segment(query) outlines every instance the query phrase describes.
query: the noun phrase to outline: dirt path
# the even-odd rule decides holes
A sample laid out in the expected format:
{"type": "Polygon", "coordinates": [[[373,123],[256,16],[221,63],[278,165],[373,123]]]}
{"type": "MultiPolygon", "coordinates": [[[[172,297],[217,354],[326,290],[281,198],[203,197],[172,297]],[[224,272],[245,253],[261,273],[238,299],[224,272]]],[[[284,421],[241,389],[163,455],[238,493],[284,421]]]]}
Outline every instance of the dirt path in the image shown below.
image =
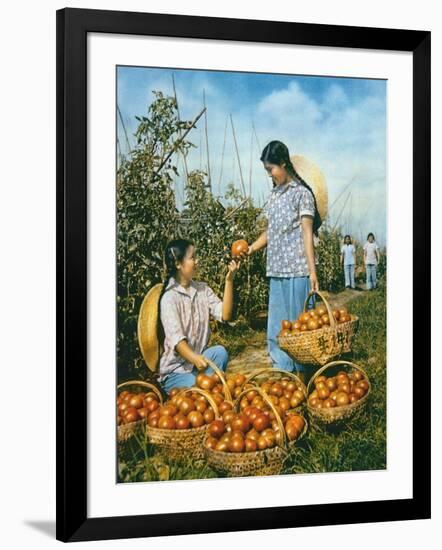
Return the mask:
{"type": "MultiPolygon", "coordinates": [[[[271,361],[267,353],[266,335],[264,331],[257,332],[252,345],[248,346],[239,354],[230,360],[227,369],[227,373],[241,372],[247,374],[257,369],[271,366],[271,361]]],[[[332,307],[340,307],[346,305],[349,301],[357,298],[363,295],[363,291],[350,289],[346,289],[338,294],[334,294],[324,291],[322,293],[332,307]]]]}

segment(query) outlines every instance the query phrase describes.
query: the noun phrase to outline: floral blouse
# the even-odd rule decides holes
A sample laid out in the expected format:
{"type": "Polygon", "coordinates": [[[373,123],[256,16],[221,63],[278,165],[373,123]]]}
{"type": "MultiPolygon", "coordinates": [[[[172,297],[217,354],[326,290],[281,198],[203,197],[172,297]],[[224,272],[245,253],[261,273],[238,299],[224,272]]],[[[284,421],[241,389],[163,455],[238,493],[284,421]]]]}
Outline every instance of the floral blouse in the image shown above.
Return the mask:
{"type": "Polygon", "coordinates": [[[268,220],[267,237],[267,277],[300,277],[309,275],[309,269],[302,234],[301,217],[306,215],[314,217],[315,211],[314,197],[309,189],[299,182],[293,180],[282,185],[278,185],[273,188],[269,198],[263,209],[268,220]]]}
{"type": "Polygon", "coordinates": [[[166,291],[162,297],[160,305],[160,315],[165,334],[164,351],[160,359],[159,376],[159,381],[163,380],[170,372],[185,373],[192,371],[193,365],[187,361],[175,351],[175,347],[181,340],[186,339],[188,343],[197,354],[201,354],[207,345],[211,334],[209,321],[211,316],[218,321],[222,322],[222,301],[205,282],[191,281],[188,290],[184,288],[171,276],[166,291]]]}

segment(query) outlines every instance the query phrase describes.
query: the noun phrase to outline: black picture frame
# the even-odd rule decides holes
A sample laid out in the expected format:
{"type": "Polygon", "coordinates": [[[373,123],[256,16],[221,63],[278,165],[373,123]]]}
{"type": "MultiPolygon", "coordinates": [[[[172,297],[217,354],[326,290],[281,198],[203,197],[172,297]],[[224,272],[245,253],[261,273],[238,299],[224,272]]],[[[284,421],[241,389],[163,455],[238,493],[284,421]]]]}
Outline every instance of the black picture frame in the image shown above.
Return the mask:
{"type": "Polygon", "coordinates": [[[78,541],[295,527],[430,518],[430,222],[430,32],[424,31],[189,16],[80,9],[57,10],[57,345],[57,401],[56,446],[57,482],[56,505],[57,519],[56,538],[62,541],[78,541]],[[406,51],[413,54],[413,312],[419,307],[419,324],[413,315],[413,411],[419,411],[419,422],[413,421],[413,495],[412,499],[298,506],[95,518],[87,518],[87,208],[87,34],[91,32],[244,41],[285,44],[406,51]],[[425,400],[419,399],[416,388],[421,379],[425,380],[425,400]]]}

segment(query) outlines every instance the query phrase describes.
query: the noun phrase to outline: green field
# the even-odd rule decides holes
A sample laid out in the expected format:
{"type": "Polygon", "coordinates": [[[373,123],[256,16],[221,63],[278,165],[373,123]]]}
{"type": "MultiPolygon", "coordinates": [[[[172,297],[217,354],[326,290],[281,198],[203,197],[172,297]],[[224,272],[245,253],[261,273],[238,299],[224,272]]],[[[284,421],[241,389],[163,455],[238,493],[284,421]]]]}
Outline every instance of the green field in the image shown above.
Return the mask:
{"type": "MultiPolygon", "coordinates": [[[[352,353],[341,359],[348,359],[362,366],[370,379],[372,390],[367,406],[362,414],[348,424],[337,429],[321,429],[310,424],[307,434],[297,445],[296,450],[289,454],[284,464],[283,474],[375,470],[386,469],[386,300],[384,288],[373,291],[360,293],[347,303],[350,311],[360,317],[359,330],[355,339],[352,353]]],[[[211,478],[220,476],[205,464],[196,464],[191,461],[173,461],[162,458],[147,440],[143,432],[139,432],[127,442],[119,446],[118,482],[127,482],[211,478]]],[[[244,348],[246,342],[254,339],[258,341],[263,340],[264,336],[263,332],[246,329],[242,333],[237,329],[214,334],[214,341],[222,341],[229,351],[232,358],[244,348]]]]}

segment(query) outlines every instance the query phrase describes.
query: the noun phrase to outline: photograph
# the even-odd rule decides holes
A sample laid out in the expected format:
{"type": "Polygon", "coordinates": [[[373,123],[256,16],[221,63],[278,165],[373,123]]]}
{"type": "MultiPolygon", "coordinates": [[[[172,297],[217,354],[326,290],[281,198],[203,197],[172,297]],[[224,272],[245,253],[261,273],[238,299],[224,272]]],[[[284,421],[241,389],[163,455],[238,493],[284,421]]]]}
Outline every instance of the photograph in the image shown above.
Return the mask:
{"type": "Polygon", "coordinates": [[[255,476],[274,476],[387,470],[387,460],[387,204],[388,188],[387,151],[387,79],[130,65],[115,66],[116,182],[108,182],[115,187],[116,312],[115,419],[116,484],[255,476]]]}

